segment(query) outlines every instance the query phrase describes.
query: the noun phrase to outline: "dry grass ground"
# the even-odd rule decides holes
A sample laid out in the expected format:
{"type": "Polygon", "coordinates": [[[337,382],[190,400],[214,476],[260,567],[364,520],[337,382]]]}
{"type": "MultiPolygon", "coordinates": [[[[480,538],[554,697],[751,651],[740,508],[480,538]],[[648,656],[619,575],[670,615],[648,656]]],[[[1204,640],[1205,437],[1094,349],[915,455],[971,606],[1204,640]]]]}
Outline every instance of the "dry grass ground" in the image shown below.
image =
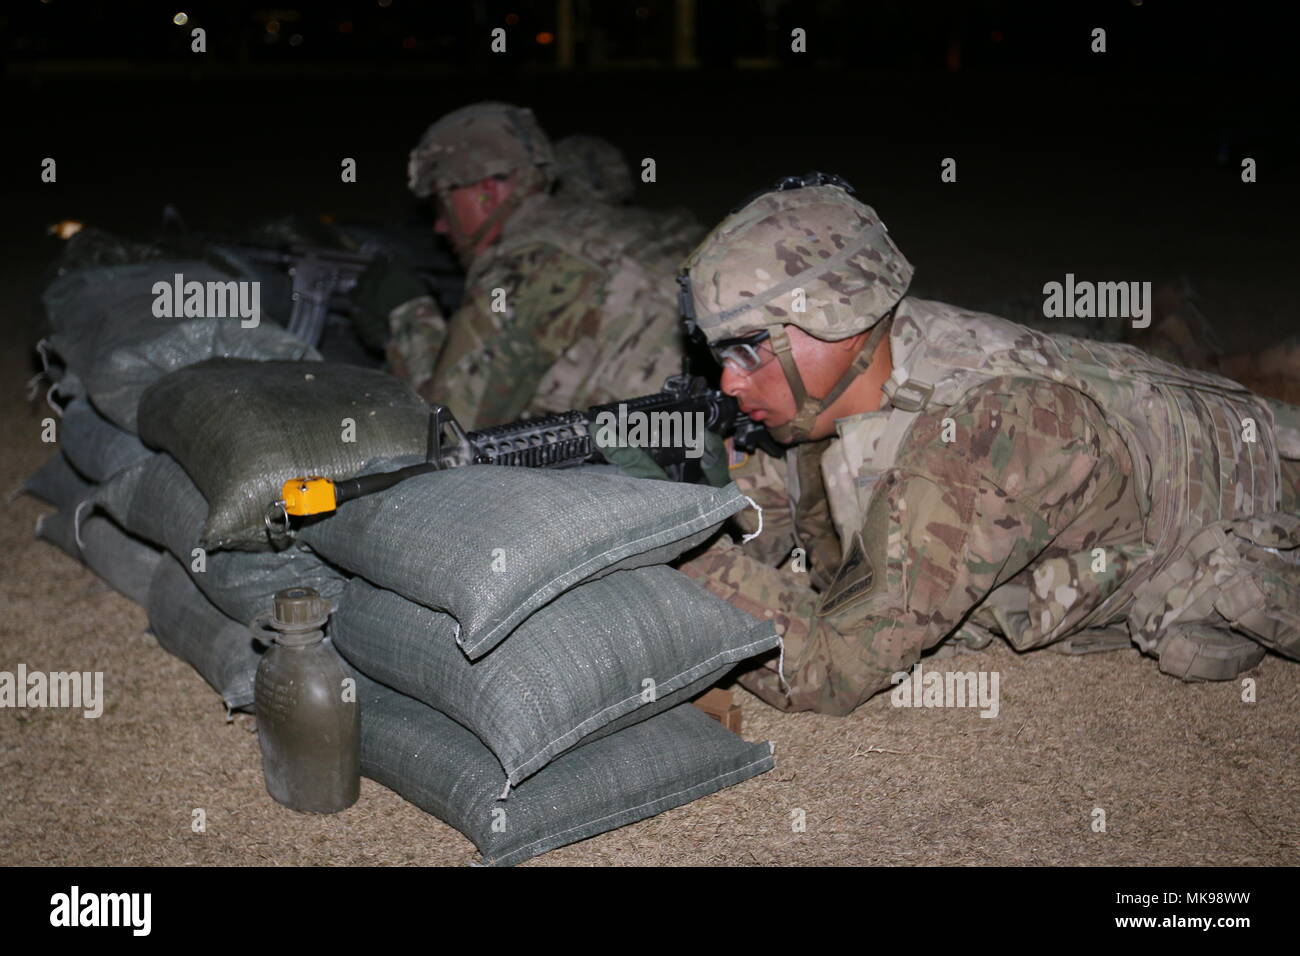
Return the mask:
{"type": "MultiPolygon", "coordinates": [[[[1300,863],[1300,755],[1295,716],[1300,707],[1300,666],[1270,655],[1257,670],[1258,702],[1243,704],[1238,684],[1186,685],[1165,676],[1134,650],[1074,659],[1048,652],[1020,655],[999,647],[937,663],[935,667],[1000,671],[1001,713],[985,720],[971,710],[901,709],[878,697],[847,718],[778,714],[744,692],[745,737],[775,741],[778,768],[762,777],[651,819],[547,854],[528,865],[960,864],[1293,865],[1300,863]],[[1106,833],[1092,832],[1092,812],[1106,811],[1106,833]],[[806,832],[791,828],[794,809],[806,811],[806,832]]],[[[345,813],[323,818],[296,814],[274,803],[263,788],[257,740],[247,716],[226,722],[221,704],[203,681],[146,633],[146,614],[66,556],[33,538],[33,525],[46,506],[24,497],[0,510],[0,670],[103,670],[107,703],[97,721],[63,709],[0,710],[0,864],[133,865],[382,864],[403,865],[466,864],[475,852],[467,839],[378,785],[365,780],[359,802],[345,813]],[[190,830],[195,808],[206,811],[206,833],[190,830]]],[[[18,344],[4,353],[0,435],[2,488],[14,488],[50,451],[38,441],[41,409],[23,403],[24,354],[18,344]]]]}

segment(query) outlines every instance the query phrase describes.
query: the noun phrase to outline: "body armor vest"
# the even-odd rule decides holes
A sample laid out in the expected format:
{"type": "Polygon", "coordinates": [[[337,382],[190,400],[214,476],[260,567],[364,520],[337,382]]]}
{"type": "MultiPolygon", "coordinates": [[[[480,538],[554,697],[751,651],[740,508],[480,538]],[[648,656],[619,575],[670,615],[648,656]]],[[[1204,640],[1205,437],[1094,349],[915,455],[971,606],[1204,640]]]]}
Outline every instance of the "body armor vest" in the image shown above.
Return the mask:
{"type": "MultiPolygon", "coordinates": [[[[889,401],[883,410],[838,421],[840,438],[823,457],[824,478],[841,543],[860,531],[877,480],[892,467],[917,415],[949,408],[981,384],[1006,375],[1052,381],[1081,393],[1098,405],[1129,451],[1145,540],[1112,556],[1117,574],[1089,575],[1090,554],[1048,559],[1029,566],[1034,578],[1082,592],[1068,613],[1053,615],[1034,605],[1034,589],[1013,582],[993,590],[973,620],[994,623],[1019,650],[1049,643],[1083,628],[1104,626],[1128,615],[1130,634],[1145,651],[1155,646],[1168,626],[1184,618],[1166,606],[1167,595],[1188,585],[1197,564],[1213,564],[1208,552],[1242,538],[1242,550],[1271,550],[1270,587],[1291,578],[1300,591],[1300,565],[1277,548],[1294,549],[1300,542],[1300,528],[1278,515],[1281,480],[1273,414],[1267,403],[1228,378],[1176,367],[1129,346],[1042,333],[990,315],[965,312],[940,303],[906,299],[900,305],[891,335],[894,372],[884,388],[889,401]]],[[[1180,602],[1184,610],[1212,619],[1216,596],[1202,590],[1180,602]]],[[[1231,575],[1220,569],[1209,576],[1227,588],[1231,575]]],[[[1228,557],[1226,562],[1249,572],[1251,562],[1228,557]]],[[[1295,603],[1296,597],[1279,594],[1278,603],[1295,603]]]]}
{"type": "MultiPolygon", "coordinates": [[[[587,391],[611,400],[626,396],[619,357],[637,355],[648,381],[636,387],[655,392],[669,375],[680,373],[684,345],[671,276],[690,247],[679,223],[666,230],[663,218],[644,210],[603,206],[539,194],[527,197],[507,222],[502,238],[472,264],[467,283],[472,289],[493,266],[533,246],[546,245],[596,271],[602,278],[587,304],[600,311],[595,321],[586,322],[567,344],[564,363],[549,370],[536,387],[537,395],[567,396],[573,387],[564,380],[580,368],[587,391]]],[[[557,276],[528,276],[529,282],[564,281],[557,276]]]]}

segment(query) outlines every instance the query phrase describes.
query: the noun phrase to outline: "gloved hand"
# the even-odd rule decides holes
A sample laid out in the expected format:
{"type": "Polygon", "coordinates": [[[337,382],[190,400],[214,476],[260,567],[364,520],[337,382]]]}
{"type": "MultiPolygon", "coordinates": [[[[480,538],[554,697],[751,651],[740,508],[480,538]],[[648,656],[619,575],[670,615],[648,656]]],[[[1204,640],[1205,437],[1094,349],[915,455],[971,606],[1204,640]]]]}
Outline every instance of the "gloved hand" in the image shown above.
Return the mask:
{"type": "Polygon", "coordinates": [[[388,317],[391,311],[406,302],[431,294],[424,282],[416,272],[397,259],[378,256],[361,275],[351,293],[354,322],[359,336],[368,347],[382,352],[388,337],[389,329],[388,317]]]}
{"type": "MultiPolygon", "coordinates": [[[[608,462],[615,465],[632,477],[660,480],[670,480],[661,466],[655,462],[647,449],[628,446],[601,447],[601,453],[608,462]]],[[[705,432],[703,452],[700,461],[707,482],[716,487],[722,487],[730,482],[727,455],[723,438],[712,432],[705,432]]]]}
{"type": "Polygon", "coordinates": [[[645,479],[666,481],[670,479],[663,469],[644,448],[629,446],[608,446],[600,449],[602,455],[608,463],[616,466],[628,476],[645,479]]]}
{"type": "Polygon", "coordinates": [[[706,479],[711,486],[718,487],[723,487],[731,482],[729,463],[729,455],[724,439],[719,435],[713,432],[706,431],[701,463],[706,479]]]}

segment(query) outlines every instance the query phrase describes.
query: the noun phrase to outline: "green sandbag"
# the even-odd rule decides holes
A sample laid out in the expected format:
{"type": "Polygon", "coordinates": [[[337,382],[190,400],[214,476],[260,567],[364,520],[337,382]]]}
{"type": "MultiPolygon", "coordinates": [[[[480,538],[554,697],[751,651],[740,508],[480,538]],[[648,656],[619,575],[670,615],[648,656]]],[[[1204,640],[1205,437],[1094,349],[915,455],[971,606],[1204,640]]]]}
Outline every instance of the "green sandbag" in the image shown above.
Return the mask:
{"type": "Polygon", "coordinates": [[[101,515],[94,515],[81,521],[79,529],[76,523],[76,505],[37,520],[36,537],[55,545],[72,557],[82,562],[115,590],[141,606],[146,602],[151,582],[161,556],[160,550],[129,534],[112,521],[101,515]]]}
{"type": "Polygon", "coordinates": [[[503,801],[499,799],[506,777],[495,757],[471,732],[427,705],[357,675],[362,727],[361,772],[462,832],[479,848],[484,865],[513,865],[550,850],[649,817],[749,779],[774,767],[771,743],[747,743],[690,704],[681,705],[628,728],[567,752],[524,782],[503,801]]]}
{"type": "Polygon", "coordinates": [[[233,278],[204,262],[189,260],[160,260],[127,265],[67,270],[44,291],[43,299],[53,332],[49,339],[50,347],[80,379],[96,408],[111,421],[128,431],[136,431],[137,407],[144,389],[171,371],[218,355],[252,359],[319,359],[315,350],[263,316],[256,327],[244,327],[241,317],[155,317],[156,283],[173,284],[177,273],[187,282],[230,282],[233,278]]]}
{"type": "Polygon", "coordinates": [[[424,454],[427,446],[428,406],[406,383],[375,370],[333,363],[265,362],[216,358],[179,370],[149,388],[140,402],[139,433],[146,443],[169,452],[182,466],[210,505],[201,540],[204,547],[261,550],[271,547],[264,521],[267,505],[281,497],[282,483],[296,476],[324,475],[336,480],[354,477],[372,461],[424,454]]]}
{"type": "Polygon", "coordinates": [[[153,455],[134,434],[118,427],[103,417],[83,398],[76,398],[68,404],[58,428],[60,446],[76,469],[94,482],[104,482],[122,470],[153,455]]]}
{"type": "Polygon", "coordinates": [[[20,491],[61,509],[77,503],[93,490],[94,485],[75,470],[61,449],[56,448],[41,467],[23,482],[20,491]]]}
{"type": "Polygon", "coordinates": [[[621,571],[571,589],[529,617],[492,653],[473,663],[454,645],[454,619],[353,578],[329,625],[334,646],[362,673],[440,710],[474,732],[498,758],[514,786],[577,743],[643,720],[704,692],[738,662],[778,646],[773,623],[752,619],[674,569],[657,566],[621,571]]]}
{"type": "Polygon", "coordinates": [[[147,607],[151,629],[162,647],[191,665],[221,696],[227,707],[233,710],[251,707],[254,697],[254,678],[264,647],[254,641],[248,627],[225,616],[203,596],[182,566],[170,555],[162,554],[147,596],[147,607]]]}
{"type": "Polygon", "coordinates": [[[275,591],[298,586],[312,587],[328,600],[335,600],[342,592],[347,579],[310,552],[293,546],[279,552],[196,551],[209,506],[179,464],[167,454],[160,454],[120,473],[93,493],[92,502],[137,536],[164,548],[186,567],[203,594],[226,615],[244,624],[271,608],[275,591]]]}
{"type": "Polygon", "coordinates": [[[550,470],[497,466],[471,466],[416,476],[387,490],[342,504],[335,514],[303,529],[300,537],[330,562],[425,606],[452,614],[460,625],[456,640],[472,660],[486,654],[534,611],[579,582],[614,570],[664,563],[710,537],[727,517],[746,507],[747,500],[733,483],[724,488],[637,479],[585,470],[550,470]]]}

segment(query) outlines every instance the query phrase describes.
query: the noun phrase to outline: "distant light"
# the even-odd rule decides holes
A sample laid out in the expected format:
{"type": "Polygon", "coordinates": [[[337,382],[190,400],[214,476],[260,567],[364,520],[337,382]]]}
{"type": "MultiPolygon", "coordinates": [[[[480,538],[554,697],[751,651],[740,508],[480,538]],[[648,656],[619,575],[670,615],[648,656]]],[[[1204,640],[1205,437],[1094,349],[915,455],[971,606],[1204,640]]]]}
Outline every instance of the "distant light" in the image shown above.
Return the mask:
{"type": "Polygon", "coordinates": [[[402,43],[403,49],[414,49],[417,45],[417,38],[413,36],[409,36],[403,39],[402,43]]]}
{"type": "Polygon", "coordinates": [[[340,33],[351,33],[353,29],[353,23],[350,21],[343,21],[338,24],[338,29],[340,33]]]}
{"type": "Polygon", "coordinates": [[[541,45],[550,45],[554,40],[554,35],[549,32],[541,32],[536,35],[536,42],[541,45]]]}
{"type": "Polygon", "coordinates": [[[639,18],[643,19],[649,17],[651,12],[649,8],[644,6],[638,6],[635,11],[635,15],[639,18]]]}
{"type": "Polygon", "coordinates": [[[990,35],[990,39],[995,44],[1003,43],[1004,37],[1002,32],[998,30],[993,30],[990,35]]]}
{"type": "Polygon", "coordinates": [[[62,240],[66,240],[80,232],[84,225],[81,222],[73,220],[65,220],[52,224],[47,228],[47,232],[57,237],[62,240]]]}
{"type": "Polygon", "coordinates": [[[296,33],[290,36],[289,43],[290,47],[297,47],[301,45],[303,41],[302,35],[296,33]]]}
{"type": "Polygon", "coordinates": [[[266,27],[266,32],[274,34],[278,34],[280,30],[281,25],[278,20],[272,19],[267,22],[266,27]]]}
{"type": "Polygon", "coordinates": [[[184,12],[177,12],[173,18],[173,23],[178,26],[184,26],[188,21],[188,15],[184,12]]]}
{"type": "Polygon", "coordinates": [[[392,5],[391,4],[392,0],[378,0],[378,5],[382,8],[386,8],[392,5]]]}
{"type": "Polygon", "coordinates": [[[519,21],[519,15],[515,13],[508,13],[505,18],[505,22],[509,25],[516,25],[519,21]]]}

